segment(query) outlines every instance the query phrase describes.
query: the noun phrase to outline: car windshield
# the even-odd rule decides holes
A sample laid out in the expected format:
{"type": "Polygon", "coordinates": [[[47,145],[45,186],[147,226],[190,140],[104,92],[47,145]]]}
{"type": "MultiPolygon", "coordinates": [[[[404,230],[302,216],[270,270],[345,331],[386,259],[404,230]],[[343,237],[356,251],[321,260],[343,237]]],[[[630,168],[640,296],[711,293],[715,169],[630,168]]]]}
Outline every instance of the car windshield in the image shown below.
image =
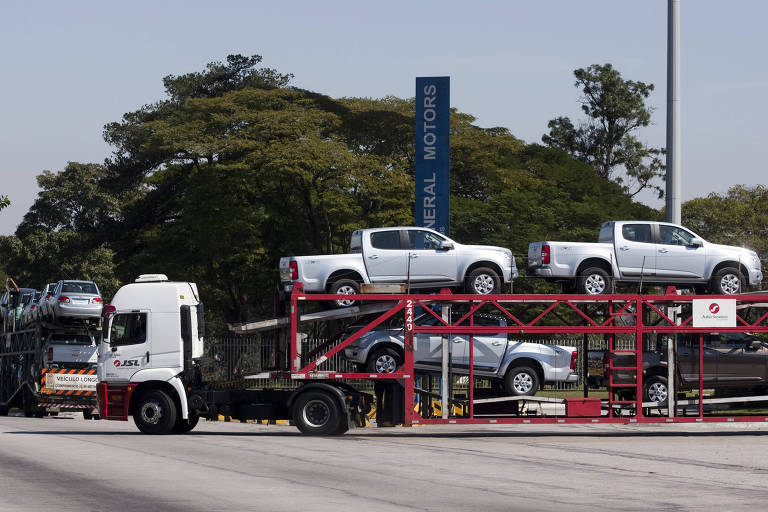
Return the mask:
{"type": "Polygon", "coordinates": [[[91,282],[65,282],[62,286],[62,293],[82,293],[89,294],[98,295],[98,290],[95,284],[91,282]]]}
{"type": "Polygon", "coordinates": [[[82,345],[90,345],[92,344],[90,336],[83,334],[58,334],[49,338],[49,344],[82,345]]]}

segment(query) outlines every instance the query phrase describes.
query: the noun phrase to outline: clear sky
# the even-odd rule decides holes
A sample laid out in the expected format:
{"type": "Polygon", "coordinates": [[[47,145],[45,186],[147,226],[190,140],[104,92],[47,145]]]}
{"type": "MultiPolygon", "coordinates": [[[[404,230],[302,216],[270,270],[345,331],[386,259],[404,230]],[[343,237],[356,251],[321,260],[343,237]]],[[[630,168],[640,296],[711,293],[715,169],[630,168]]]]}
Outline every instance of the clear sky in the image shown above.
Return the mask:
{"type": "MultiPolygon", "coordinates": [[[[122,114],[163,98],[162,76],[201,70],[205,64],[234,53],[263,55],[263,65],[295,75],[293,85],[334,96],[413,97],[415,76],[451,76],[451,106],[476,116],[480,127],[503,126],[527,142],[539,142],[549,120],[557,116],[581,117],[572,70],[595,63],[612,63],[626,78],[656,84],[649,103],[654,108],[653,123],[639,137],[653,146],[665,145],[667,0],[564,0],[331,2],[301,1],[264,2],[250,1],[135,1],[127,2],[81,1],[4,2],[0,8],[0,66],[0,193],[8,195],[14,204],[0,214],[0,234],[11,234],[39,192],[34,177],[43,170],[62,170],[68,161],[102,162],[112,151],[102,138],[103,124],[120,119],[122,114]]],[[[731,184],[764,185],[768,105],[768,68],[766,64],[768,3],[760,0],[681,0],[681,75],[683,200],[726,191],[731,184]]],[[[659,207],[662,202],[643,197],[650,206],[659,207]]]]}

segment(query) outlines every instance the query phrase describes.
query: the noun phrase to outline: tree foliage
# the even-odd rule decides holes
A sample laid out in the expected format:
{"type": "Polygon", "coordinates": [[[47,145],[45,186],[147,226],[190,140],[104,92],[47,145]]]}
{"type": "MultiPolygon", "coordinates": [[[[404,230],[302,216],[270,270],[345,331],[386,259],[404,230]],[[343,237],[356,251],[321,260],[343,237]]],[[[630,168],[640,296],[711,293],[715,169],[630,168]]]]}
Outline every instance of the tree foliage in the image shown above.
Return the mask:
{"type": "Polygon", "coordinates": [[[681,215],[685,225],[710,242],[747,247],[756,251],[764,262],[768,259],[768,188],[762,185],[751,187],[736,184],[724,195],[712,193],[706,197],[694,199],[683,203],[681,215]]]}
{"type": "Polygon", "coordinates": [[[660,199],[664,193],[656,181],[665,175],[665,167],[661,159],[664,149],[648,147],[635,136],[639,129],[650,125],[652,109],[646,105],[646,99],[654,88],[653,84],[623,79],[620,73],[608,63],[575,70],[575,86],[582,90],[580,102],[587,117],[576,125],[567,117],[559,117],[548,122],[549,133],[541,137],[544,144],[562,149],[593,168],[599,176],[615,181],[632,197],[645,188],[656,190],[660,199]]]}

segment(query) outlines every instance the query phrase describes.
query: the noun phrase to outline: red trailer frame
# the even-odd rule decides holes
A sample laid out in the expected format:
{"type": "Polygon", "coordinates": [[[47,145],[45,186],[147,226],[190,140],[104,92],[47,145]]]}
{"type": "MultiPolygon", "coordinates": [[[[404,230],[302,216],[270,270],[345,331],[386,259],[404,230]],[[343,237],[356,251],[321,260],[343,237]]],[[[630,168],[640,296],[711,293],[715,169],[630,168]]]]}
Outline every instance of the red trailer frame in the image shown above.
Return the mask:
{"type": "Polygon", "coordinates": [[[272,377],[289,377],[294,380],[401,380],[405,391],[405,407],[404,416],[406,424],[544,424],[571,423],[674,423],[768,421],[768,416],[757,415],[739,416],[705,416],[703,398],[703,334],[711,332],[768,332],[768,297],[759,295],[717,296],[678,295],[672,287],[663,295],[606,295],[534,294],[484,295],[452,294],[448,289],[436,294],[357,294],[343,297],[363,301],[389,301],[393,306],[351,335],[308,362],[302,363],[301,340],[299,328],[300,308],[308,302],[337,300],[341,296],[325,294],[306,294],[298,283],[291,294],[290,313],[290,368],[288,372],[275,372],[272,377]],[[635,387],[635,401],[614,400],[610,388],[608,400],[602,404],[607,407],[607,414],[593,417],[475,417],[473,353],[473,334],[484,333],[561,333],[602,334],[607,337],[609,352],[635,354],[636,367],[611,367],[611,370],[636,371],[636,384],[617,384],[612,382],[613,374],[609,373],[610,387],[635,387]],[[423,418],[414,409],[415,388],[413,349],[413,336],[418,333],[469,334],[469,410],[467,418],[423,418]],[[645,414],[643,403],[643,345],[644,335],[663,334],[699,333],[699,377],[698,416],[653,416],[645,414]],[[320,366],[360,337],[402,310],[405,320],[405,361],[398,371],[390,374],[352,373],[321,371],[320,366]],[[737,327],[692,327],[693,317],[688,311],[695,299],[719,300],[732,299],[737,300],[737,327]],[[509,319],[507,327],[473,326],[473,314],[483,307],[490,308],[509,319]],[[459,320],[446,322],[428,307],[437,303],[463,303],[468,310],[459,320]],[[421,326],[414,324],[414,309],[420,305],[442,322],[437,326],[421,326]],[[634,335],[634,349],[615,349],[614,340],[617,334],[634,335]],[[634,416],[615,415],[614,407],[634,406],[634,416]],[[664,309],[678,306],[685,311],[676,321],[664,309]],[[748,321],[745,308],[757,312],[755,321],[748,321]],[[584,324],[577,325],[565,318],[568,314],[584,324]],[[537,311],[532,318],[523,318],[529,311],[537,311]],[[468,319],[470,325],[458,325],[468,319]]]}

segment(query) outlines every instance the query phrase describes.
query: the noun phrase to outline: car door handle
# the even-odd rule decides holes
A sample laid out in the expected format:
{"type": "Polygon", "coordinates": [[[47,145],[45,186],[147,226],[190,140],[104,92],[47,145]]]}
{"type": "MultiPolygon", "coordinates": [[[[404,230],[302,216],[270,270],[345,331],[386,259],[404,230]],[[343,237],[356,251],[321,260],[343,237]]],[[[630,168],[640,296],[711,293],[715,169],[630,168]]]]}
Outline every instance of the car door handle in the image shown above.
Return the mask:
{"type": "Polygon", "coordinates": [[[459,338],[457,337],[452,340],[454,344],[455,343],[460,343],[466,340],[462,339],[464,338],[459,338]]]}
{"type": "Polygon", "coordinates": [[[629,250],[629,247],[627,246],[624,246],[620,247],[621,252],[622,251],[626,251],[629,250]]]}
{"type": "Polygon", "coordinates": [[[491,344],[494,346],[499,346],[503,344],[503,342],[499,341],[495,341],[491,344]]]}
{"type": "Polygon", "coordinates": [[[146,353],[146,360],[147,364],[149,364],[150,358],[150,353],[148,350],[146,353]]]}
{"type": "Polygon", "coordinates": [[[378,255],[374,254],[369,256],[369,259],[378,259],[378,255]]]}
{"type": "Polygon", "coordinates": [[[418,255],[416,254],[411,254],[408,256],[412,259],[418,258],[418,255]]]}
{"type": "Polygon", "coordinates": [[[659,248],[659,253],[668,253],[669,251],[669,250],[665,248],[661,248],[660,250],[659,248]]]}

